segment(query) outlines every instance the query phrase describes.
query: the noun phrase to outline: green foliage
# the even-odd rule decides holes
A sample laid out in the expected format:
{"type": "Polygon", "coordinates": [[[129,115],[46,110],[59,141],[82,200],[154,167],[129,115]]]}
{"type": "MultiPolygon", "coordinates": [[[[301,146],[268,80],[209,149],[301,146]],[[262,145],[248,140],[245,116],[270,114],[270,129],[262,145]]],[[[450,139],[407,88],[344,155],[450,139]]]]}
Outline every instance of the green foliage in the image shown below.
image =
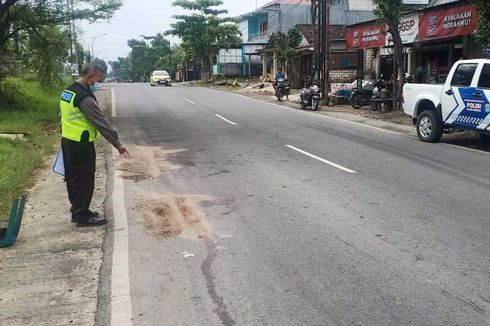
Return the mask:
{"type": "Polygon", "coordinates": [[[229,12],[227,10],[217,8],[224,4],[222,0],[177,0],[172,4],[176,7],[191,11],[191,13],[186,15],[177,15],[173,17],[179,21],[171,25],[171,29],[165,34],[178,36],[182,41],[182,47],[187,52],[187,56],[195,60],[203,60],[209,66],[211,62],[211,57],[218,53],[219,49],[224,48],[229,48],[239,44],[241,34],[237,26],[233,23],[233,19],[228,17],[222,17],[229,12]]]}
{"type": "Polygon", "coordinates": [[[59,139],[57,128],[59,111],[59,95],[63,87],[59,85],[46,89],[38,81],[9,77],[1,83],[3,88],[7,83],[12,96],[20,100],[16,103],[18,110],[12,110],[9,104],[0,99],[0,132],[26,133],[26,140],[11,140],[0,138],[0,219],[7,215],[11,200],[22,193],[26,187],[31,184],[34,170],[42,164],[42,158],[53,151],[53,146],[59,139]]]}
{"type": "MultiPolygon", "coordinates": [[[[154,36],[143,36],[142,40],[132,39],[128,41],[128,45],[132,50],[127,58],[118,58],[118,60],[110,63],[112,70],[112,76],[125,80],[144,81],[148,79],[152,71],[158,69],[172,71],[177,61],[173,60],[174,52],[177,51],[178,47],[171,48],[170,42],[165,38],[163,34],[159,33],[154,36]]],[[[177,59],[180,57],[177,52],[177,59]]]]}
{"type": "Polygon", "coordinates": [[[26,94],[24,91],[24,86],[20,79],[16,78],[8,77],[1,81],[0,82],[0,102],[1,103],[0,109],[7,110],[12,110],[16,109],[20,107],[25,103],[26,99],[26,94]]]}
{"type": "Polygon", "coordinates": [[[478,26],[476,30],[474,35],[476,40],[484,47],[490,47],[490,6],[487,0],[471,0],[472,3],[476,8],[478,12],[478,26]]]}
{"type": "Polygon", "coordinates": [[[396,98],[400,98],[403,85],[405,84],[405,57],[403,54],[403,43],[400,34],[399,27],[402,14],[406,9],[402,0],[372,0],[375,7],[374,13],[379,17],[380,21],[388,26],[388,31],[392,37],[394,48],[394,57],[398,68],[394,73],[393,80],[400,80],[401,85],[395,85],[396,92],[395,93],[396,98]]]}
{"type": "Polygon", "coordinates": [[[31,49],[29,65],[35,69],[43,85],[53,85],[58,79],[63,67],[62,67],[61,63],[65,61],[68,57],[68,50],[70,46],[70,41],[66,34],[56,25],[38,27],[35,31],[35,33],[29,36],[29,48],[31,49]]]}
{"type": "MultiPolygon", "coordinates": [[[[64,70],[63,64],[67,61],[72,36],[68,27],[71,19],[94,21],[110,18],[113,14],[122,4],[122,0],[91,0],[87,1],[75,0],[14,0],[4,1],[0,0],[0,80],[7,75],[19,75],[34,71],[38,74],[43,86],[48,86],[57,82],[59,74],[64,70]]],[[[83,50],[79,44],[76,48],[75,56],[79,59],[80,66],[84,60],[83,50]]]]}
{"type": "Polygon", "coordinates": [[[0,47],[6,44],[6,42],[19,32],[24,31],[33,32],[39,28],[44,26],[55,25],[65,25],[69,23],[70,17],[74,19],[94,21],[111,18],[114,13],[122,4],[122,0],[91,0],[87,1],[73,0],[73,8],[69,11],[68,0],[45,0],[29,1],[11,0],[0,2],[0,47]]]}
{"type": "Polygon", "coordinates": [[[96,64],[104,68],[104,69],[107,73],[108,68],[107,64],[104,60],[97,58],[96,58],[92,61],[95,65],[96,64]]]}
{"type": "Polygon", "coordinates": [[[401,16],[405,9],[405,5],[404,5],[402,0],[373,0],[373,4],[375,8],[374,12],[378,17],[382,23],[384,23],[388,25],[390,29],[395,26],[396,31],[398,31],[398,27],[400,23],[401,16]]]}
{"type": "Polygon", "coordinates": [[[297,55],[296,49],[300,44],[302,40],[302,36],[297,28],[291,28],[287,33],[279,32],[273,36],[275,45],[280,51],[279,58],[280,61],[290,63],[297,55]]]}

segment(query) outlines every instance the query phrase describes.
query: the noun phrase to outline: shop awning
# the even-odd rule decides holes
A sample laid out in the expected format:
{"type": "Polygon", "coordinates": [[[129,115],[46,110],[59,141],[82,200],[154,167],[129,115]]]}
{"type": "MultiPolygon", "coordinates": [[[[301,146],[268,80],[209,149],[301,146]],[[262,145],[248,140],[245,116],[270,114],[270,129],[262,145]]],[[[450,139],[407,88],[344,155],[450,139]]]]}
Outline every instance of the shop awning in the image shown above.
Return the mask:
{"type": "Polygon", "coordinates": [[[469,5],[427,12],[422,15],[420,21],[420,25],[419,40],[423,41],[428,40],[466,35],[471,35],[477,26],[478,19],[478,15],[475,7],[469,5]]]}
{"type": "MultiPolygon", "coordinates": [[[[436,10],[429,10],[421,12],[415,12],[402,16],[399,28],[403,44],[409,44],[419,41],[425,41],[449,38],[466,35],[471,35],[477,27],[478,19],[478,14],[474,6],[468,5],[460,6],[436,10]]],[[[386,32],[388,27],[372,22],[369,24],[360,24],[349,26],[346,34],[348,50],[376,48],[393,45],[391,34],[386,32]]]]}

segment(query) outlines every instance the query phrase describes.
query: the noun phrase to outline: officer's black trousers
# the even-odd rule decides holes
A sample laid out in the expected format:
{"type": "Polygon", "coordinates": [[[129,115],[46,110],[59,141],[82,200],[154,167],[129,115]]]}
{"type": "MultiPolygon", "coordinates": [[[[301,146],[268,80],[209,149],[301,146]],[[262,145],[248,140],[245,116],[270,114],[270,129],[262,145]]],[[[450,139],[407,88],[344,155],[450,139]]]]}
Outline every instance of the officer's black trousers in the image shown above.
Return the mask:
{"type": "Polygon", "coordinates": [[[94,190],[96,162],[96,155],[94,143],[88,141],[88,137],[85,133],[81,142],[77,142],[62,138],[62,146],[65,171],[65,179],[67,186],[69,200],[73,208],[72,214],[72,218],[78,221],[85,221],[93,213],[89,210],[94,190]]]}

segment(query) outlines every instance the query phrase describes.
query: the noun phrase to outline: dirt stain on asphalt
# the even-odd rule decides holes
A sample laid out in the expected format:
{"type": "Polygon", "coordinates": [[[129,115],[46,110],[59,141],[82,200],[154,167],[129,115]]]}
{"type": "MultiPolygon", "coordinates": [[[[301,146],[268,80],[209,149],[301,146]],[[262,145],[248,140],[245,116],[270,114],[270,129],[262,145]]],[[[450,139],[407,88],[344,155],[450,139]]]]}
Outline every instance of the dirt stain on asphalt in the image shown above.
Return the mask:
{"type": "Polygon", "coordinates": [[[166,150],[162,148],[158,147],[137,146],[132,148],[128,149],[131,154],[132,155],[118,159],[117,165],[117,169],[123,172],[122,177],[127,180],[131,180],[137,182],[152,180],[157,178],[166,172],[179,169],[182,167],[174,163],[177,159],[178,154],[187,151],[183,149],[166,150]]]}
{"type": "Polygon", "coordinates": [[[142,213],[146,233],[159,238],[168,238],[177,236],[181,236],[200,239],[206,238],[210,238],[210,234],[204,215],[199,206],[199,202],[210,199],[202,196],[192,195],[172,195],[158,199],[142,200],[138,206],[138,210],[142,213]]]}

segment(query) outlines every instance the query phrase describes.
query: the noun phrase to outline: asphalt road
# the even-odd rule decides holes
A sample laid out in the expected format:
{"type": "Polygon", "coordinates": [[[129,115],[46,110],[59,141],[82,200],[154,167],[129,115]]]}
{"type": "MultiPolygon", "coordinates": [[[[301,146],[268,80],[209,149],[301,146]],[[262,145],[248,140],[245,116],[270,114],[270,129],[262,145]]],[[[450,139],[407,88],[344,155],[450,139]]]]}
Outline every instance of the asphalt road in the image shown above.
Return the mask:
{"type": "Polygon", "coordinates": [[[129,282],[133,325],[479,325],[490,325],[490,154],[443,144],[425,144],[411,137],[245,98],[238,95],[201,88],[174,87],[170,88],[133,84],[114,86],[117,108],[116,124],[123,140],[133,151],[148,147],[179,151],[172,154],[163,175],[151,180],[124,180],[124,198],[129,230],[129,282]],[[139,208],[149,198],[165,200],[172,197],[197,199],[199,209],[204,217],[199,229],[171,237],[158,236],[152,233],[139,208]]]}

